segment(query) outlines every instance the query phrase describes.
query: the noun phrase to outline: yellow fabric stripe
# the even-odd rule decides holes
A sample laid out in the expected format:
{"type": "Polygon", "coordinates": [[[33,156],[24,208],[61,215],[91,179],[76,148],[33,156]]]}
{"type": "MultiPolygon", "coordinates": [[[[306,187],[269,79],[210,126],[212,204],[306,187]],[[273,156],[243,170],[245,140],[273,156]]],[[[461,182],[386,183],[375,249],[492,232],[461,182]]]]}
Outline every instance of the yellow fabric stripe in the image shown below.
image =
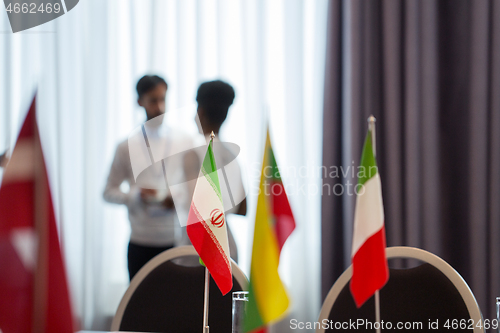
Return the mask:
{"type": "MultiPolygon", "coordinates": [[[[258,308],[264,322],[266,323],[274,320],[280,317],[287,309],[289,305],[289,300],[278,273],[279,255],[279,249],[276,237],[271,227],[271,210],[264,190],[264,186],[266,179],[264,176],[264,168],[270,164],[269,155],[265,153],[264,158],[260,184],[260,193],[258,197],[254,236],[250,279],[253,286],[258,308]]],[[[269,133],[268,132],[266,143],[266,148],[265,152],[269,151],[270,145],[269,133]]]]}

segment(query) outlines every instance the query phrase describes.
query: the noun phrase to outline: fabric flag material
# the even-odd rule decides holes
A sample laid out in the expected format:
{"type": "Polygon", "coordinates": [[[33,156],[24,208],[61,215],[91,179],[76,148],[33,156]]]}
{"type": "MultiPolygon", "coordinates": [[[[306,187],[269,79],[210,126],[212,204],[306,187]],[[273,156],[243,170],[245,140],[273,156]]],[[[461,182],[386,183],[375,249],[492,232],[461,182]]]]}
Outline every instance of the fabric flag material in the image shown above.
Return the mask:
{"type": "Polygon", "coordinates": [[[3,333],[52,332],[73,332],[73,320],[64,266],[59,241],[51,193],[38,133],[35,107],[36,103],[34,99],[22,127],[12,154],[5,168],[0,190],[0,329],[3,333]]]}
{"type": "Polygon", "coordinates": [[[296,226],[274,156],[268,131],[267,133],[260,184],[260,188],[257,205],[249,284],[249,300],[244,325],[244,332],[256,332],[264,327],[269,323],[278,319],[285,313],[289,305],[289,299],[278,273],[279,257],[284,243],[296,226]]]}
{"type": "Polygon", "coordinates": [[[187,222],[187,232],[191,242],[219,288],[223,295],[227,294],[232,288],[232,273],[225,217],[216,164],[213,152],[213,140],[211,140],[208,147],[195,188],[187,222]]]}
{"type": "Polygon", "coordinates": [[[350,289],[355,302],[358,308],[378,290],[382,288],[388,280],[389,273],[385,251],[386,245],[381,184],[372,143],[372,133],[369,129],[364,145],[358,175],[357,200],[355,210],[352,251],[352,277],[350,283],[350,289]]]}

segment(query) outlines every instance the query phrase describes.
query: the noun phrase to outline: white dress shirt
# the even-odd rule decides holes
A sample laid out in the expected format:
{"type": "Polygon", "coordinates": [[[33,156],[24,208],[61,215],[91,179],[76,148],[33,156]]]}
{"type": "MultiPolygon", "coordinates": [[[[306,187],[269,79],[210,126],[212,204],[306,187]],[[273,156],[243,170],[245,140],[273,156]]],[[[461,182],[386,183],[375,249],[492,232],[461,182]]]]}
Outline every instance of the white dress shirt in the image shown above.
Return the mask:
{"type": "Polygon", "coordinates": [[[154,202],[144,202],[140,196],[141,188],[154,188],[165,195],[169,190],[165,180],[165,173],[169,181],[183,173],[182,158],[171,158],[161,159],[174,154],[192,148],[193,144],[191,138],[180,131],[168,128],[160,130],[150,126],[145,129],[148,141],[144,138],[143,133],[140,129],[132,134],[128,139],[118,145],[107,181],[103,196],[107,202],[126,205],[131,227],[131,242],[141,245],[150,246],[167,246],[174,245],[180,236],[180,226],[175,209],[168,209],[160,203],[154,202]],[[123,182],[128,182],[130,189],[127,193],[121,190],[121,186],[123,182]],[[150,165],[138,174],[137,164],[143,167],[150,165]],[[135,153],[145,147],[150,151],[135,153]],[[130,150],[134,156],[131,163],[130,150]],[[154,155],[153,162],[149,157],[154,155]]]}

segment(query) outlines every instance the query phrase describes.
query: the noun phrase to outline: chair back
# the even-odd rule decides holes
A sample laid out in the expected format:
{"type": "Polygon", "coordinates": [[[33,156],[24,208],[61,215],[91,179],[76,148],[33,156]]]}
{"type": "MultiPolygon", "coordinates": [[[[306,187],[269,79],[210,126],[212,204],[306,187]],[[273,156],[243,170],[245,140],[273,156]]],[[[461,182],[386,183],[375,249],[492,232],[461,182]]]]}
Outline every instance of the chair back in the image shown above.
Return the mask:
{"type": "MultiPolygon", "coordinates": [[[[444,325],[449,324],[449,330],[474,332],[485,332],[477,324],[482,317],[479,307],[470,289],[459,273],[443,260],[431,253],[420,249],[409,247],[393,247],[385,249],[388,260],[397,258],[416,259],[424,263],[419,266],[407,269],[390,269],[390,277],[388,282],[380,291],[380,318],[387,325],[392,325],[392,329],[417,331],[422,332],[432,332],[448,330],[444,325]],[[398,329],[397,324],[404,325],[398,329]]],[[[343,325],[348,331],[354,327],[359,331],[374,332],[375,314],[374,296],[368,300],[361,308],[357,309],[350,292],[348,283],[352,275],[352,267],[349,267],[336,282],[325,299],[318,322],[325,325],[318,325],[315,332],[322,333],[337,328],[343,330],[341,324],[355,322],[361,325],[343,325]]]]}
{"type": "MultiPolygon", "coordinates": [[[[183,246],[168,250],[158,255],[151,260],[136,274],[121,301],[111,327],[111,331],[123,331],[192,333],[203,329],[203,313],[205,268],[198,263],[196,250],[191,246],[183,246]]],[[[243,271],[232,261],[233,277],[233,291],[223,296],[214,281],[210,278],[209,309],[209,325],[212,332],[230,332],[232,319],[232,292],[245,290],[248,283],[243,271]]]]}

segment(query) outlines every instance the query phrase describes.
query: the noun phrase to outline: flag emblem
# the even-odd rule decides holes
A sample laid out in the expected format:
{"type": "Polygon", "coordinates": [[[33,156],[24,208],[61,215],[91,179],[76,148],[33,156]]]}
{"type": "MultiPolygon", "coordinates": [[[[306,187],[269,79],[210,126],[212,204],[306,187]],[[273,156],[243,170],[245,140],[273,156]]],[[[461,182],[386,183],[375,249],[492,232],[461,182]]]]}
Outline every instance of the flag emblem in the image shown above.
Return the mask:
{"type": "Polygon", "coordinates": [[[211,222],[215,227],[220,228],[224,225],[225,221],[224,215],[222,211],[219,209],[214,209],[211,213],[211,222]]]}

